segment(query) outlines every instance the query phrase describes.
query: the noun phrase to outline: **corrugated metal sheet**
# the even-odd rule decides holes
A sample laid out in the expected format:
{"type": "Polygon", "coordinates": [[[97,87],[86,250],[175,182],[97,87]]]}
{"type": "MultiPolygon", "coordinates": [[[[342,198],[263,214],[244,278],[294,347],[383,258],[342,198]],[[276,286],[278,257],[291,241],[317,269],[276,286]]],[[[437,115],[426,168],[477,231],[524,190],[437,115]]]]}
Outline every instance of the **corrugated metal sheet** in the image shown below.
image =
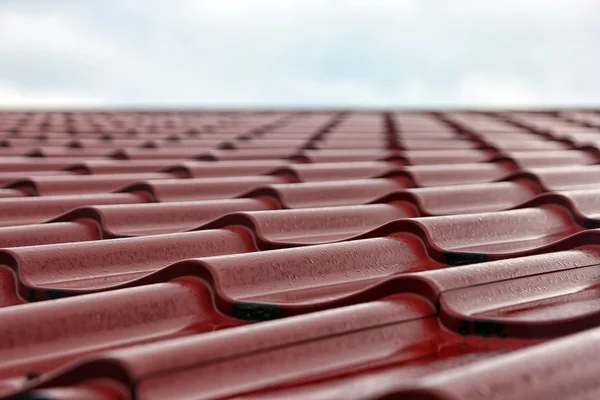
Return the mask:
{"type": "Polygon", "coordinates": [[[0,112],[0,399],[390,399],[469,400],[558,398],[571,400],[600,396],[595,353],[600,345],[600,294],[600,114],[593,111],[561,110],[554,112],[394,112],[0,112]]]}

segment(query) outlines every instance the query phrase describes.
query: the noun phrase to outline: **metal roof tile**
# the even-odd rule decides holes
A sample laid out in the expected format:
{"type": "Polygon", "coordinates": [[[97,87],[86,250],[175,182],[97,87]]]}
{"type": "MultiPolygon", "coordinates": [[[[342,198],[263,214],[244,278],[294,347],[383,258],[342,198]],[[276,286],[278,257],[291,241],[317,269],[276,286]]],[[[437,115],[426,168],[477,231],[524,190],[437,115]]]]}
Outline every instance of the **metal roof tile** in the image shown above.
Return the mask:
{"type": "Polygon", "coordinates": [[[51,196],[28,197],[0,198],[0,225],[5,227],[38,223],[48,220],[72,209],[76,207],[87,205],[114,204],[122,204],[143,203],[149,201],[147,194],[133,193],[110,193],[106,194],[87,194],[51,196]]]}
{"type": "Polygon", "coordinates": [[[252,236],[244,230],[236,229],[220,229],[119,239],[10,248],[3,251],[4,264],[17,272],[23,297],[38,300],[53,296],[51,292],[42,293],[39,288],[88,291],[108,287],[137,278],[178,261],[193,258],[253,251],[257,250],[252,236]]]}
{"type": "Polygon", "coordinates": [[[162,171],[179,164],[169,159],[135,160],[123,160],[103,159],[87,160],[80,161],[72,161],[62,167],[62,169],[75,171],[88,174],[123,174],[144,173],[157,172],[162,171]]]}
{"type": "MultiPolygon", "coordinates": [[[[476,363],[466,368],[462,368],[445,375],[431,376],[416,392],[420,394],[431,394],[435,400],[455,399],[480,400],[503,398],[510,400],[523,400],[531,398],[550,398],[554,397],[572,400],[586,398],[595,398],[598,394],[595,358],[588,355],[595,353],[598,345],[599,330],[595,328],[590,330],[511,353],[505,356],[476,363]]],[[[396,391],[397,396],[402,394],[396,391]]]]}
{"type": "Polygon", "coordinates": [[[263,176],[251,176],[212,178],[168,179],[141,181],[121,188],[120,191],[129,193],[142,192],[150,194],[155,201],[186,201],[228,198],[239,196],[249,191],[260,187],[278,183],[285,182],[289,180],[288,176],[283,176],[261,175],[263,176]]]}
{"type": "Polygon", "coordinates": [[[191,111],[161,112],[0,112],[0,331],[0,398],[121,399],[198,398],[339,399],[428,398],[438,400],[503,398],[526,399],[557,395],[565,399],[596,396],[593,363],[577,369],[572,362],[593,351],[599,306],[595,286],[598,279],[600,210],[598,171],[600,129],[593,111],[507,112],[199,112],[191,111]]]}
{"type": "Polygon", "coordinates": [[[462,164],[456,163],[452,164],[407,166],[403,168],[411,174],[417,186],[441,186],[472,183],[489,182],[499,179],[505,176],[515,169],[511,164],[502,162],[498,163],[484,163],[462,164]]]}
{"type": "Polygon", "coordinates": [[[22,191],[17,189],[5,188],[0,188],[0,198],[8,198],[21,197],[25,195],[27,195],[22,191]]]}
{"type": "Polygon", "coordinates": [[[412,186],[412,182],[405,178],[399,177],[395,179],[384,178],[338,181],[334,181],[299,183],[284,183],[260,186],[239,196],[245,197],[268,196],[275,198],[285,208],[303,208],[356,205],[373,201],[393,191],[412,186]]]}
{"type": "Polygon", "coordinates": [[[251,160],[274,159],[285,159],[290,158],[296,155],[299,149],[294,148],[290,149],[268,149],[263,148],[259,149],[253,149],[227,150],[217,150],[211,151],[210,155],[218,160],[230,161],[241,160],[251,160]]]}
{"type": "MultiPolygon", "coordinates": [[[[517,179],[501,182],[445,186],[438,186],[422,188],[409,188],[404,191],[415,196],[414,203],[422,216],[439,215],[462,214],[504,210],[515,207],[531,199],[540,193],[540,189],[535,182],[525,179],[517,179]]],[[[406,199],[401,191],[397,191],[377,201],[383,202],[406,199]]]]}
{"type": "Polygon", "coordinates": [[[0,350],[0,373],[4,378],[22,376],[33,370],[41,374],[84,355],[101,350],[180,337],[240,325],[244,322],[219,314],[213,307],[210,292],[201,282],[191,279],[180,279],[175,281],[63,299],[57,302],[39,302],[16,307],[8,307],[0,310],[1,327],[4,345],[0,350]],[[42,330],[27,330],[22,327],[40,324],[46,328],[42,330]]]}
{"type": "MultiPolygon", "coordinates": [[[[125,374],[127,379],[135,382],[135,395],[145,398],[219,398],[279,385],[313,381],[323,376],[333,377],[364,372],[370,369],[402,365],[408,368],[423,359],[441,360],[474,353],[487,353],[488,357],[525,346],[530,343],[509,339],[465,342],[465,338],[445,332],[434,317],[432,307],[420,298],[400,295],[386,301],[374,302],[241,328],[237,328],[165,343],[149,344],[105,353],[104,357],[125,374]],[[302,330],[295,329],[299,325],[305,326],[302,330]],[[239,371],[233,379],[232,371],[239,371]]],[[[94,368],[97,358],[89,358],[88,362],[72,367],[70,375],[94,368]]],[[[62,380],[68,379],[69,373],[65,371],[62,380]]]]}
{"type": "MultiPolygon", "coordinates": [[[[298,367],[310,368],[313,375],[367,361],[385,357],[386,349],[396,348],[408,356],[408,349],[393,342],[403,335],[407,343],[424,340],[429,324],[420,322],[418,318],[432,314],[431,306],[417,298],[409,296],[400,296],[396,301],[373,303],[332,311],[322,315],[296,317],[296,321],[305,325],[308,329],[298,330],[288,323],[274,322],[266,326],[244,328],[243,332],[235,329],[224,330],[221,334],[206,334],[200,342],[198,336],[175,342],[141,346],[105,353],[116,367],[124,372],[127,378],[138,381],[136,389],[137,395],[143,398],[162,398],[169,397],[186,398],[197,395],[200,388],[206,397],[213,397],[218,393],[222,395],[233,395],[245,389],[280,381],[283,372],[287,370],[287,380],[300,377],[304,372],[299,368],[288,368],[295,358],[299,362],[298,367]],[[333,363],[317,363],[325,355],[335,356],[342,344],[357,349],[350,357],[333,363]],[[245,370],[256,361],[271,361],[256,363],[253,374],[243,374],[243,380],[228,380],[224,371],[245,370]],[[356,333],[345,334],[341,341],[335,336],[328,338],[325,336],[349,331],[356,333]],[[370,357],[366,354],[378,345],[381,350],[370,357]],[[151,355],[155,362],[148,363],[141,354],[151,355]],[[204,378],[192,381],[188,378],[193,373],[204,378]],[[289,345],[301,339],[305,343],[297,347],[289,345]],[[268,351],[272,348],[279,348],[278,352],[268,351]],[[172,382],[165,386],[164,378],[172,382]],[[173,382],[182,383],[176,386],[173,382]],[[265,336],[272,340],[264,340],[265,336]],[[271,374],[265,372],[272,369],[271,374]]],[[[71,374],[94,367],[94,358],[88,358],[88,362],[75,367],[71,374]]]]}
{"type": "Polygon", "coordinates": [[[558,206],[552,205],[527,208],[499,212],[420,218],[412,219],[424,228],[429,240],[433,244],[448,251],[485,253],[490,254],[502,254],[520,251],[537,247],[559,240],[584,229],[577,222],[569,211],[558,206]]]}
{"type": "Polygon", "coordinates": [[[96,223],[92,221],[80,220],[69,222],[60,222],[49,224],[40,224],[0,227],[0,248],[5,248],[60,243],[78,242],[82,241],[97,240],[102,239],[102,234],[96,223]]]}
{"type": "Polygon", "coordinates": [[[310,161],[318,163],[343,162],[368,161],[381,161],[396,157],[400,157],[397,151],[381,149],[330,149],[320,150],[304,150],[299,153],[310,161]]]}
{"type": "Polygon", "coordinates": [[[534,276],[444,292],[439,299],[441,312],[440,317],[444,322],[445,326],[456,329],[462,329],[468,326],[474,326],[482,322],[501,324],[505,335],[513,337],[556,337],[594,327],[598,309],[598,297],[593,286],[598,279],[600,271],[597,266],[588,266],[570,270],[557,271],[534,276]]]}
{"type": "MultiPolygon", "coordinates": [[[[237,198],[200,201],[157,203],[99,205],[76,208],[50,221],[50,225],[62,221],[77,221],[83,219],[92,219],[97,223],[102,231],[102,238],[111,238],[127,236],[134,236],[181,232],[193,229],[232,212],[265,210],[277,208],[273,200],[265,198],[237,198]]],[[[30,225],[32,236],[37,226],[30,225]]]]}
{"type": "Polygon", "coordinates": [[[447,139],[423,140],[415,138],[411,139],[400,139],[400,146],[406,150],[452,150],[473,149],[479,147],[480,143],[467,140],[447,139]]]}
{"type": "Polygon", "coordinates": [[[4,185],[4,190],[9,189],[13,189],[39,196],[48,196],[82,194],[107,193],[138,181],[145,180],[173,179],[173,175],[168,173],[150,172],[144,173],[98,175],[100,174],[87,175],[59,175],[35,176],[14,180],[4,185]]]}
{"type": "Polygon", "coordinates": [[[555,151],[516,151],[506,152],[505,155],[509,157],[519,164],[522,168],[551,167],[560,166],[581,165],[594,164],[598,162],[599,158],[595,151],[569,150],[557,150],[555,151]]]}
{"type": "Polygon", "coordinates": [[[2,157],[0,160],[0,172],[5,173],[9,172],[16,173],[23,173],[40,172],[61,169],[79,161],[84,162],[88,159],[86,158],[75,159],[69,158],[42,158],[20,157],[11,156],[9,157],[2,157]]]}
{"type": "Polygon", "coordinates": [[[530,169],[534,174],[539,177],[544,184],[550,189],[557,190],[562,190],[592,188],[599,186],[600,169],[600,165],[571,165],[569,166],[540,168],[530,169]]]}
{"type": "Polygon", "coordinates": [[[460,163],[474,163],[488,160],[493,153],[487,150],[462,150],[458,149],[453,151],[443,150],[407,150],[402,153],[405,158],[412,164],[417,165],[434,165],[460,163]]]}
{"type": "Polygon", "coordinates": [[[168,172],[185,171],[191,178],[196,178],[250,176],[266,174],[288,166],[288,162],[284,160],[251,160],[249,161],[214,161],[210,162],[196,161],[188,161],[176,163],[172,163],[163,170],[168,172]]]}
{"type": "Polygon", "coordinates": [[[94,382],[93,383],[68,387],[57,387],[37,390],[28,395],[31,398],[45,399],[49,398],[59,400],[76,400],[85,398],[91,400],[123,400],[127,398],[128,394],[128,389],[113,382],[102,383],[94,382]]]}

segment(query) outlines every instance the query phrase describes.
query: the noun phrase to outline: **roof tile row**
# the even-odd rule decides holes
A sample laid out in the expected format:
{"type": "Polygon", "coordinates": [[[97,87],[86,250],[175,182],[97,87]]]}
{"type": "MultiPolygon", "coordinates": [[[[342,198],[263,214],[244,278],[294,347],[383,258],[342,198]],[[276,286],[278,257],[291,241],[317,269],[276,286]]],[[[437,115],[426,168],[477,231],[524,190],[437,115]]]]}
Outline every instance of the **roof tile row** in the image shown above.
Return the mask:
{"type": "Polygon", "coordinates": [[[0,154],[0,249],[0,398],[103,399],[222,399],[468,399],[594,398],[597,394],[593,353],[597,346],[600,208],[598,130],[593,113],[446,112],[442,113],[313,112],[282,113],[108,112],[29,113],[0,113],[0,154]]]}

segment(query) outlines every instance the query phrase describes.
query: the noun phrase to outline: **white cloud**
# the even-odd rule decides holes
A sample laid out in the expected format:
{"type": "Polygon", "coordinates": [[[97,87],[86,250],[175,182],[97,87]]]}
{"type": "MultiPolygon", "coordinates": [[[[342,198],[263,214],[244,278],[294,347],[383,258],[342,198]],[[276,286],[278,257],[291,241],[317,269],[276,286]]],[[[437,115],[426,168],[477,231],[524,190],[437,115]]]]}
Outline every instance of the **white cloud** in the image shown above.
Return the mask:
{"type": "Polygon", "coordinates": [[[357,105],[374,106],[405,105],[542,105],[589,104],[600,101],[600,79],[597,74],[600,60],[595,38],[600,37],[600,27],[596,22],[600,3],[590,0],[509,0],[502,2],[387,0],[306,0],[302,1],[270,0],[243,1],[174,0],[167,5],[163,1],[139,0],[108,0],[100,3],[59,0],[50,5],[42,0],[10,1],[0,12],[0,76],[10,89],[11,96],[33,103],[88,99],[111,105],[357,105]]]}
{"type": "Polygon", "coordinates": [[[543,102],[543,96],[536,88],[526,82],[521,82],[513,80],[500,79],[474,75],[467,78],[460,85],[458,91],[458,97],[463,104],[484,104],[492,106],[500,106],[505,105],[518,107],[523,105],[538,104],[543,102]]]}
{"type": "Polygon", "coordinates": [[[74,53],[85,57],[92,56],[98,59],[111,59],[118,62],[122,61],[122,54],[116,43],[105,40],[99,35],[92,31],[86,31],[76,24],[64,20],[60,15],[52,14],[33,15],[8,9],[0,9],[0,21],[2,21],[0,32],[0,42],[3,50],[15,50],[24,52],[43,51],[49,53],[74,53]]]}
{"type": "Polygon", "coordinates": [[[55,93],[37,92],[27,92],[17,87],[6,84],[0,83],[0,106],[7,108],[25,108],[23,107],[48,108],[65,106],[72,107],[81,107],[98,106],[104,103],[101,99],[77,95],[71,95],[59,92],[55,93]]]}

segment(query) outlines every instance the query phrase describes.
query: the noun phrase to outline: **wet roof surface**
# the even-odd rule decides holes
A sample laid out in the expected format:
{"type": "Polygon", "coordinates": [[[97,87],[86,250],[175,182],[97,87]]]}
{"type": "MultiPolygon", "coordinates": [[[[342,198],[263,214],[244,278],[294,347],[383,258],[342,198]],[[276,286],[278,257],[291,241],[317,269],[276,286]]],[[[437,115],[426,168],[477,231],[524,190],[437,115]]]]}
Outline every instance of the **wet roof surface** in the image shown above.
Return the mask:
{"type": "Polygon", "coordinates": [[[0,399],[370,399],[489,400],[493,399],[599,399],[600,284],[600,112],[570,110],[553,112],[252,112],[0,112],[0,399]]]}

